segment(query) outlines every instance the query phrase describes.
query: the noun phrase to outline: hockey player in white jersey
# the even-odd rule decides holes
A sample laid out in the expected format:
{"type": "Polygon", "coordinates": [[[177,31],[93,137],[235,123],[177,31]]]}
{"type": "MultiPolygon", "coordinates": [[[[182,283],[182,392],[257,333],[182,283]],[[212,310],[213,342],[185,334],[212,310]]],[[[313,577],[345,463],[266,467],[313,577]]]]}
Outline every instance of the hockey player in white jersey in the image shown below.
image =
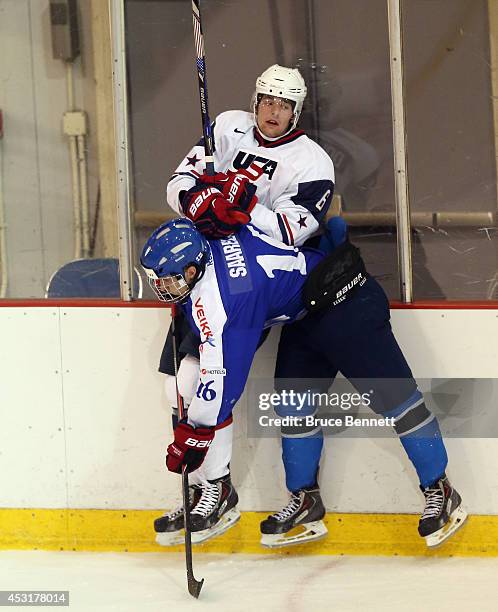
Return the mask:
{"type": "MultiPolygon", "coordinates": [[[[235,110],[222,113],[215,119],[213,128],[215,177],[204,175],[204,149],[202,140],[192,148],[181,162],[168,183],[167,200],[172,209],[191,219],[207,238],[222,238],[234,233],[250,219],[252,224],[267,235],[289,245],[301,246],[317,231],[328,210],[333,195],[335,178],[333,163],[326,152],[297,127],[307,92],[305,82],[298,70],[273,64],[257,78],[250,112],[235,110]]],[[[199,359],[198,342],[185,322],[179,322],[182,333],[179,348],[180,364],[179,379],[187,405],[196,391],[199,359]]],[[[173,423],[176,423],[176,399],[171,336],[169,332],[161,357],[159,371],[165,374],[166,395],[173,408],[173,423]]],[[[169,541],[167,533],[181,529],[183,525],[182,509],[178,508],[156,520],[154,525],[159,543],[169,541]]],[[[231,436],[232,426],[228,425],[223,434],[227,439],[231,436]]]]}
{"type": "MultiPolygon", "coordinates": [[[[358,251],[347,239],[338,244],[330,231],[324,236],[334,250],[297,249],[275,241],[249,224],[227,239],[207,241],[188,219],[180,219],[162,225],[149,237],[140,260],[159,299],[180,305],[201,345],[195,389],[188,411],[188,419],[179,423],[167,452],[167,469],[178,474],[185,464],[193,482],[191,517],[194,544],[220,533],[238,521],[237,495],[230,479],[231,436],[227,436],[233,410],[243,390],[263,328],[286,321],[281,337],[282,358],[276,369],[278,379],[307,384],[306,379],[323,380],[326,390],[339,371],[361,392],[371,395],[370,407],[379,415],[391,418],[403,448],[416,471],[427,504],[419,522],[419,532],[431,546],[439,544],[463,524],[466,517],[458,492],[452,487],[445,473],[448,460],[437,419],[427,407],[391,329],[388,300],[379,284],[366,271],[358,251]]],[[[315,539],[327,533],[322,520],[325,513],[317,488],[317,477],[323,438],[320,432],[311,431],[282,447],[287,483],[297,483],[288,508],[272,515],[261,524],[263,545],[278,546],[315,539]],[[294,526],[303,526],[306,531],[292,535],[294,526]]],[[[169,536],[166,530],[158,535],[169,536]]]]}
{"type": "Polygon", "coordinates": [[[193,147],[178,167],[167,186],[167,203],[177,212],[190,218],[208,238],[224,237],[240,227],[238,220],[226,212],[232,209],[221,204],[219,192],[210,192],[207,184],[223,182],[224,200],[232,189],[236,194],[236,202],[250,214],[251,223],[266,234],[290,245],[300,246],[316,232],[331,202],[335,181],[333,164],[326,152],[297,127],[306,94],[306,86],[298,70],[275,65],[269,68],[257,79],[252,111],[227,111],[216,117],[213,128],[215,169],[218,174],[215,178],[204,175],[204,150],[202,141],[193,147]],[[256,194],[257,201],[243,193],[247,187],[251,194],[256,194]],[[199,194],[203,197],[202,207],[198,205],[199,194]],[[242,179],[243,186],[236,185],[242,179]],[[240,170],[247,171],[238,176],[240,170]]]}

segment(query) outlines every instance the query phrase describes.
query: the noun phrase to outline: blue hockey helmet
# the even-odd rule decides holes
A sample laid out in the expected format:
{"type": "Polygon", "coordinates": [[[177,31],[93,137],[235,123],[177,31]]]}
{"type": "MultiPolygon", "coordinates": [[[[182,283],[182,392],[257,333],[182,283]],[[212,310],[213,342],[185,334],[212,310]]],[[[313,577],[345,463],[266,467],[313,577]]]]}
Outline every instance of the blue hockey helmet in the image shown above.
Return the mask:
{"type": "Polygon", "coordinates": [[[160,300],[170,303],[180,302],[187,298],[196,282],[202,277],[210,254],[210,248],[207,241],[188,218],[179,218],[163,224],[154,231],[145,243],[140,260],[141,264],[145,271],[150,285],[160,300]],[[194,266],[196,270],[195,276],[187,281],[185,277],[185,269],[190,266],[194,266]]]}

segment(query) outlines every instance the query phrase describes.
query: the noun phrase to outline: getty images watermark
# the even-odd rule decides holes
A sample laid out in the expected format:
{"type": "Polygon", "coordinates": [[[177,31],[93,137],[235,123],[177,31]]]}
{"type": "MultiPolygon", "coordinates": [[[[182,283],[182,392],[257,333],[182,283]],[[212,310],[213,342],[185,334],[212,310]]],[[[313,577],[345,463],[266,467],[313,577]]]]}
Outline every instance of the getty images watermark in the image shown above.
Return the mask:
{"type": "MultiPolygon", "coordinates": [[[[413,379],[356,379],[351,382],[341,377],[333,381],[321,379],[253,379],[248,382],[247,389],[248,408],[247,413],[247,434],[251,438],[309,435],[321,428],[325,436],[338,435],[342,437],[395,437],[395,418],[387,415],[394,409],[402,406],[418,391],[413,379]]],[[[417,379],[416,383],[428,410],[437,417],[442,432],[445,437],[468,438],[498,438],[498,379],[432,379],[417,379]]]]}
{"type": "Polygon", "coordinates": [[[258,420],[261,427],[286,427],[291,428],[304,427],[308,428],[325,427],[394,427],[394,417],[387,417],[383,418],[373,417],[362,418],[350,414],[326,416],[319,415],[325,409],[339,409],[346,412],[353,408],[370,407],[373,391],[361,393],[353,392],[327,393],[313,391],[309,389],[303,392],[291,390],[285,390],[269,393],[260,393],[258,399],[259,411],[263,412],[272,409],[278,416],[270,414],[259,414],[258,420]]]}

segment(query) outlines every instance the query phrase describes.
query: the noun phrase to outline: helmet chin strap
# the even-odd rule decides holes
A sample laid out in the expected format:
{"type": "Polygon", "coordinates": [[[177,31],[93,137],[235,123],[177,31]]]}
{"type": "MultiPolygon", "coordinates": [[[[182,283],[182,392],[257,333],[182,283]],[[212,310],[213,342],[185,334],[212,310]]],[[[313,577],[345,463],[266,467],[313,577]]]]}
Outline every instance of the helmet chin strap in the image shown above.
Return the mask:
{"type": "Polygon", "coordinates": [[[267,141],[272,142],[276,141],[282,138],[291,132],[294,128],[294,121],[290,122],[290,127],[285,133],[273,138],[267,136],[263,133],[259,127],[257,120],[257,118],[255,118],[255,126],[258,132],[261,136],[261,137],[267,141]]]}
{"type": "Polygon", "coordinates": [[[196,273],[193,279],[188,283],[192,290],[197,283],[204,276],[205,270],[205,265],[203,266],[199,266],[201,265],[194,263],[188,264],[190,265],[194,265],[196,269],[196,273]]]}
{"type": "Polygon", "coordinates": [[[190,289],[189,294],[198,282],[201,280],[205,273],[206,267],[206,262],[204,262],[204,265],[192,262],[187,265],[184,269],[190,266],[194,266],[196,269],[196,273],[190,282],[186,281],[190,289]]]}

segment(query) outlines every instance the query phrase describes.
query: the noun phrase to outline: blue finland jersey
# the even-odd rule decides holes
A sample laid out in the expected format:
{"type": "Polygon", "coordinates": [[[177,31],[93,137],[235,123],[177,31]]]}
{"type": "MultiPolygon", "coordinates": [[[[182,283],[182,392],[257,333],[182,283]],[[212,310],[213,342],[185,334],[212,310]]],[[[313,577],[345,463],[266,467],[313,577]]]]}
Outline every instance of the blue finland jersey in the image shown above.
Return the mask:
{"type": "Polygon", "coordinates": [[[195,425],[216,425],[227,419],[243,391],[254,355],[263,329],[274,324],[291,322],[305,313],[301,297],[302,288],[308,273],[324,256],[318,251],[287,246],[263,234],[249,224],[237,234],[222,240],[210,242],[212,256],[201,279],[194,287],[188,301],[183,308],[193,328],[200,336],[200,375],[196,394],[189,408],[189,422],[195,425]]]}

